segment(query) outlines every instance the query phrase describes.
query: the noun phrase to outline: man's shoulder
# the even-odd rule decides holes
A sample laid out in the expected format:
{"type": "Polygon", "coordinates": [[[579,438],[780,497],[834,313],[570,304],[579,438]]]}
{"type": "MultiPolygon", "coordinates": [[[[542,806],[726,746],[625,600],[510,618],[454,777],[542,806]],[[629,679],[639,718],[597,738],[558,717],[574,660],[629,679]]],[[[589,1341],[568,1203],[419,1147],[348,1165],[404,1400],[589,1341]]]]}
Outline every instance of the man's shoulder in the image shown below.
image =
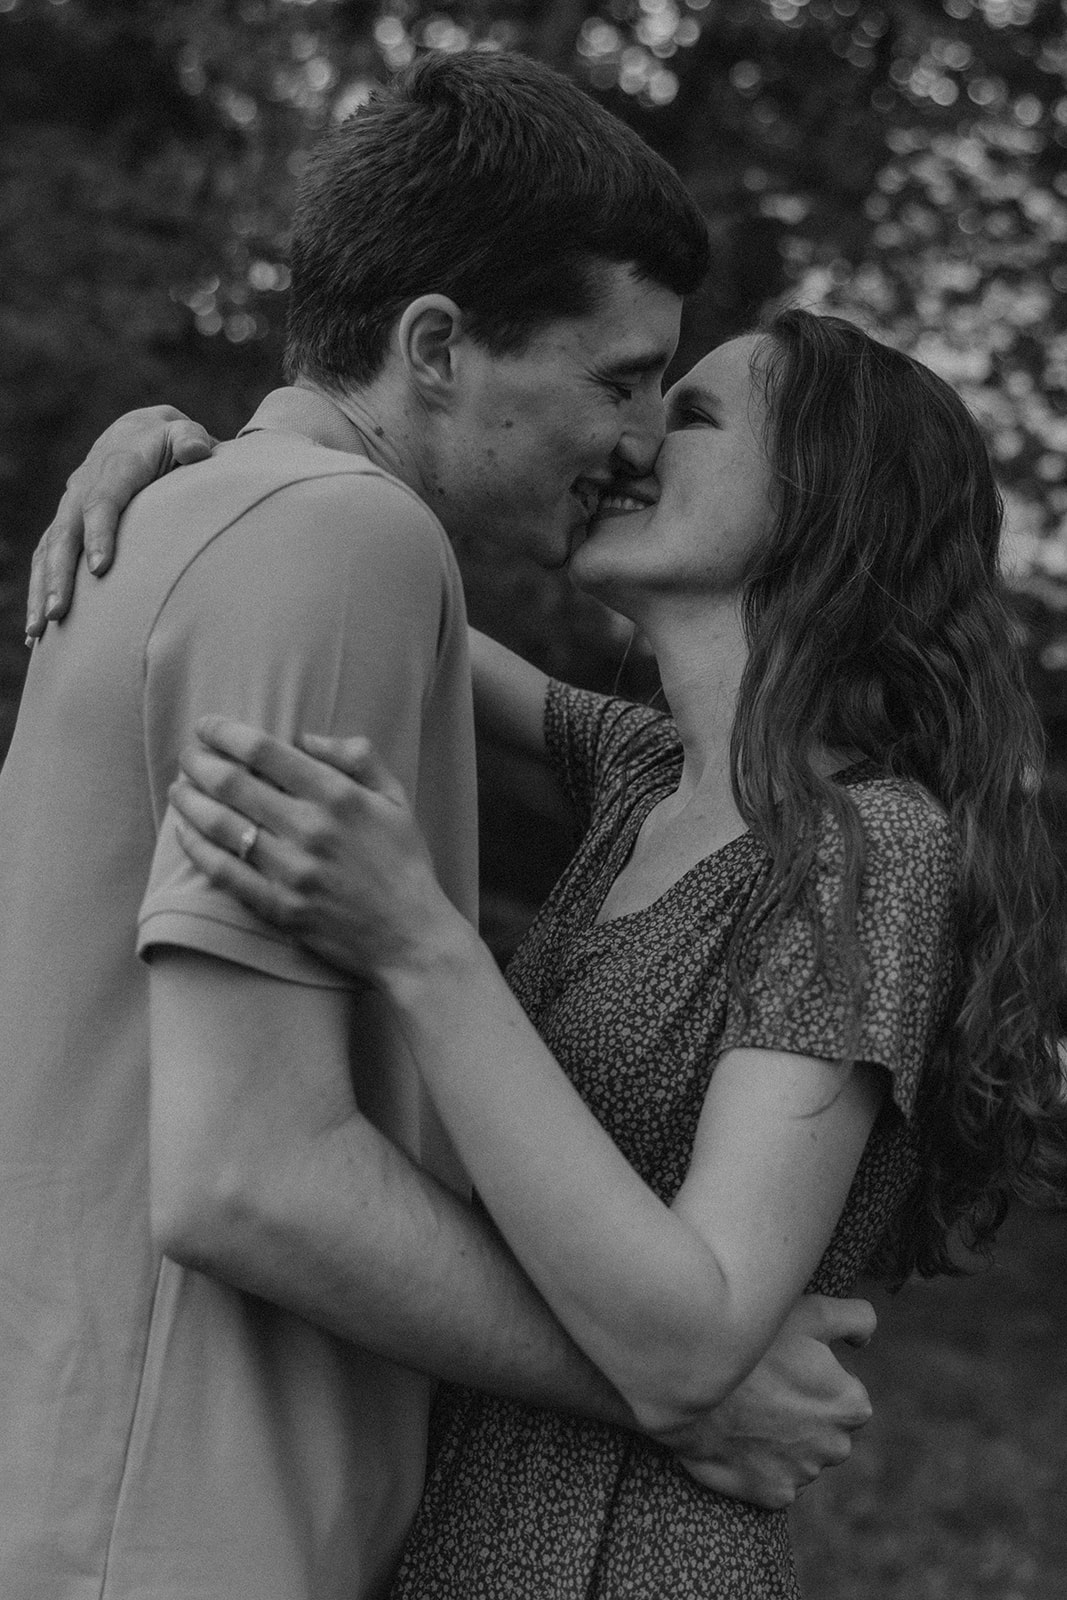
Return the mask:
{"type": "Polygon", "coordinates": [[[218,449],[220,479],[243,478],[253,490],[257,485],[264,495],[278,494],[313,505],[322,516],[335,512],[350,526],[366,517],[384,518],[399,531],[407,528],[446,541],[444,530],[434,513],[411,487],[364,456],[331,448],[312,439],[263,431],[241,437],[218,449]]]}
{"type": "Polygon", "coordinates": [[[214,499],[249,512],[278,496],[310,502],[324,515],[335,509],[350,525],[365,510],[446,538],[438,518],[412,488],[362,455],[330,447],[300,435],[264,430],[242,435],[218,446],[209,460],[170,475],[163,483],[178,499],[214,499]]]}
{"type": "Polygon", "coordinates": [[[312,551],[323,570],[339,574],[349,567],[396,569],[401,578],[415,565],[433,573],[436,581],[450,587],[458,582],[458,571],[448,538],[436,516],[411,488],[361,455],[331,448],[297,435],[258,431],[219,446],[209,460],[173,472],[139,495],[127,512],[129,542],[146,538],[167,549],[180,571],[212,549],[216,563],[231,549],[236,562],[248,561],[250,544],[281,577],[288,558],[305,566],[312,551]]]}

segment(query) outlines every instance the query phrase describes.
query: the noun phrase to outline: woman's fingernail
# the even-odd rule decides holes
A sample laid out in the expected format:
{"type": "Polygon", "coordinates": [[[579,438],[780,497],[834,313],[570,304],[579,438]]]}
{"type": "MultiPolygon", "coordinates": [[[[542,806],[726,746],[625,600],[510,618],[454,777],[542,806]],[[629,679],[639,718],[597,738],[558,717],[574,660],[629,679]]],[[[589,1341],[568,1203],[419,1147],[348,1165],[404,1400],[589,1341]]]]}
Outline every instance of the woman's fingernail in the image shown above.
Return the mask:
{"type": "Polygon", "coordinates": [[[35,637],[28,632],[25,638],[25,644],[27,648],[32,649],[36,641],[35,637]]]}
{"type": "Polygon", "coordinates": [[[103,562],[103,557],[101,553],[97,552],[93,552],[87,556],[87,564],[91,573],[96,574],[99,570],[103,562]]]}
{"type": "Polygon", "coordinates": [[[49,593],[46,599],[45,610],[46,617],[51,618],[55,617],[59,609],[59,599],[58,595],[54,593],[49,593]]]}

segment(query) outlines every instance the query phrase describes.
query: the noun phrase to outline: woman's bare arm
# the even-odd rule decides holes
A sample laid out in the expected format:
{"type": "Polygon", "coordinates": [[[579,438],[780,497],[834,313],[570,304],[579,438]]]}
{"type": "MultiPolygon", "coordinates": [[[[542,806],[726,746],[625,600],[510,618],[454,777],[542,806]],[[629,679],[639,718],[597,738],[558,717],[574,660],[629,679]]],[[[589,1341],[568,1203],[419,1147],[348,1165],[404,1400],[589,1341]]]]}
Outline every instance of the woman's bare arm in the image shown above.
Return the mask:
{"type": "Polygon", "coordinates": [[[546,756],[544,729],[544,703],[549,680],[546,674],[509,649],[478,630],[471,629],[469,635],[475,714],[479,734],[498,741],[527,756],[542,759],[546,756]]]}
{"type": "MultiPolygon", "coordinates": [[[[183,755],[183,766],[199,787],[177,786],[173,804],[201,833],[183,825],[179,836],[195,862],[211,879],[310,944],[327,960],[370,977],[390,995],[422,1073],[479,1192],[509,1245],[568,1333],[622,1395],[643,1428],[666,1441],[730,1392],[758,1362],[812,1273],[832,1234],[885,1088],[885,1073],[863,1067],[846,1074],[827,1062],[772,1050],[728,1051],[713,1076],[688,1178],[673,1207],[665,1206],[640,1178],[578,1095],[505,984],[489,952],[441,892],[400,786],[364,741],[347,741],[343,772],[240,724],[209,718],[200,726],[207,745],[183,755]],[[219,814],[215,796],[256,821],[255,868],[235,859],[243,826],[233,812],[219,814]]],[[[306,750],[325,754],[338,743],[307,738],[306,750]]]]}

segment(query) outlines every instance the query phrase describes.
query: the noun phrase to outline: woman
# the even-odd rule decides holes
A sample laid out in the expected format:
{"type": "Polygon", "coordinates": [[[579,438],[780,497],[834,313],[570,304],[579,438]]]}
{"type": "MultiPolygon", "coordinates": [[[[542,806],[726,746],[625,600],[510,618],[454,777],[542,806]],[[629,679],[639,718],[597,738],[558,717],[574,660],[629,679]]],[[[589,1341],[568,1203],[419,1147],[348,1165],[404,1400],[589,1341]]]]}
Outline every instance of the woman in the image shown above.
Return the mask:
{"type": "MultiPolygon", "coordinates": [[[[586,830],[576,855],[510,966],[507,989],[484,948],[438,889],[400,789],[365,745],[305,738],[300,752],[230,723],[211,722],[173,792],[187,852],[217,882],[389,996],[484,1204],[560,1321],[661,1438],[751,1369],[803,1287],[843,1294],[861,1269],[900,1277],[952,1269],[952,1237],[987,1249],[1013,1192],[1039,1196],[1053,1181],[1060,1129],[1054,1007],[1063,937],[1053,864],[1032,797],[1040,746],[996,572],[1000,506],[984,446],[960,401],[926,369],[838,320],[792,311],[707,356],[668,396],[669,433],[653,478],[610,500],[570,567],[576,581],[640,625],[655,650],[671,717],[555,684],[487,641],[476,641],[476,704],[483,721],[555,771],[586,830]]],[[[480,1395],[446,1391],[438,1405],[433,1469],[394,1591],[396,1597],[795,1595],[785,1518],[702,1492],[665,1452],[614,1430],[480,1395]]]]}

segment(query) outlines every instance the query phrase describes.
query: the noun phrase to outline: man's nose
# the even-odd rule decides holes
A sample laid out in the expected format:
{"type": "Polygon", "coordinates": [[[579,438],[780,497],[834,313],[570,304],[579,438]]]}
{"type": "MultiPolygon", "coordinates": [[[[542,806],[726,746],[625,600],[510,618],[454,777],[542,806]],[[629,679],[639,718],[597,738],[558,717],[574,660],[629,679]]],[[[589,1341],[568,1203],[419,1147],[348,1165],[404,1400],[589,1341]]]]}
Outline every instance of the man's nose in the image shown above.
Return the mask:
{"type": "Polygon", "coordinates": [[[665,436],[665,412],[662,399],[658,393],[639,398],[635,396],[616,452],[625,470],[634,476],[642,477],[651,472],[665,436]]]}

